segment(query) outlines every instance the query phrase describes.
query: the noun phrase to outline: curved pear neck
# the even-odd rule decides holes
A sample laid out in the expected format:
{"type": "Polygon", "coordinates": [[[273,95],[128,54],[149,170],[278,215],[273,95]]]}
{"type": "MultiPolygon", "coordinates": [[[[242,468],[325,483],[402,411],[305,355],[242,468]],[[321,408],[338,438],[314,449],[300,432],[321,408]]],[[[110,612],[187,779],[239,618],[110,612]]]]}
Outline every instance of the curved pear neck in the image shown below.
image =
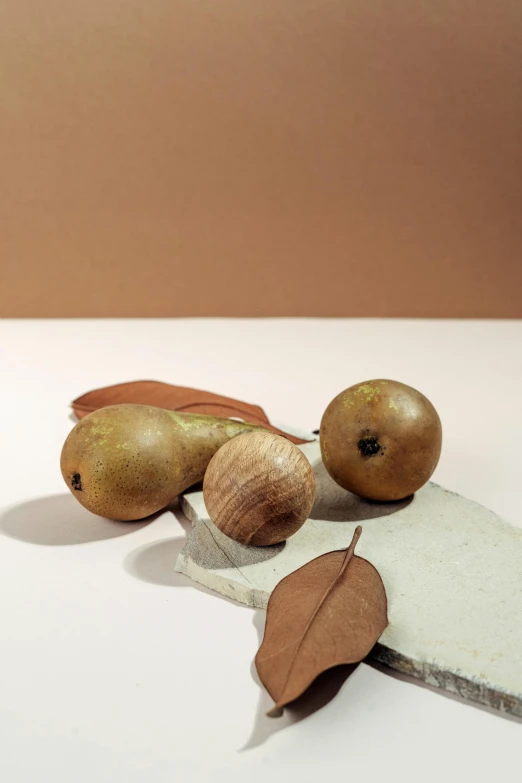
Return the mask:
{"type": "Polygon", "coordinates": [[[217,417],[208,415],[174,411],[167,411],[172,419],[183,431],[188,433],[205,429],[219,429],[229,438],[234,437],[242,433],[259,430],[264,431],[269,431],[264,427],[248,422],[235,420],[222,417],[217,417]]]}

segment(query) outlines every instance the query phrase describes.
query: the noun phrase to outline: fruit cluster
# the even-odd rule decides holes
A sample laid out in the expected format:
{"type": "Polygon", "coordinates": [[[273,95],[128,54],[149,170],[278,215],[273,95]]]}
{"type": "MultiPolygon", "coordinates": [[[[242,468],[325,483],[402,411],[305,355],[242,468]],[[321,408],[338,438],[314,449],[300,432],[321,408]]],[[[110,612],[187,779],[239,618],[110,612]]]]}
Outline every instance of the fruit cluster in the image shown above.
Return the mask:
{"type": "MultiPolygon", "coordinates": [[[[313,470],[301,450],[285,438],[248,422],[174,411],[145,405],[121,404],[101,408],[83,418],[66,438],[61,457],[62,476],[73,494],[90,512],[117,520],[139,520],[168,506],[182,492],[202,479],[205,502],[211,519],[225,534],[241,543],[260,546],[278,543],[293,535],[307,519],[314,503],[315,481],[313,470]]],[[[321,420],[320,441],[322,458],[329,475],[342,487],[370,500],[395,501],[411,495],[427,482],[439,461],[442,439],[441,421],[434,407],[422,393],[406,385],[392,380],[375,380],[357,384],[340,393],[328,406],[321,420]]]]}

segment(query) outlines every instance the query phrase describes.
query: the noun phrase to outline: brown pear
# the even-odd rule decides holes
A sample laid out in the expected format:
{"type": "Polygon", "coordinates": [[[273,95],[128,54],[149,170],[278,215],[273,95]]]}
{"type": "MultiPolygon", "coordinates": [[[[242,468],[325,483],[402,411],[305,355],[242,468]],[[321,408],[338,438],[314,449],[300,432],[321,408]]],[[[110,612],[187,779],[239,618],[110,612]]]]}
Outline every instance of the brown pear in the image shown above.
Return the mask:
{"type": "Polygon", "coordinates": [[[143,518],[166,507],[183,491],[202,479],[210,460],[220,447],[239,434],[258,430],[265,431],[262,427],[234,420],[203,415],[177,412],[145,405],[121,404],[99,409],[82,419],[74,428],[66,439],[61,456],[61,471],[66,484],[78,501],[93,513],[117,520],[135,520],[143,518]]]}
{"type": "Polygon", "coordinates": [[[341,487],[366,498],[381,501],[392,501],[402,499],[414,493],[428,481],[437,466],[441,450],[442,430],[440,419],[432,403],[418,390],[399,382],[386,379],[377,379],[355,385],[340,393],[328,406],[321,421],[320,438],[323,462],[329,474],[341,487]]]}

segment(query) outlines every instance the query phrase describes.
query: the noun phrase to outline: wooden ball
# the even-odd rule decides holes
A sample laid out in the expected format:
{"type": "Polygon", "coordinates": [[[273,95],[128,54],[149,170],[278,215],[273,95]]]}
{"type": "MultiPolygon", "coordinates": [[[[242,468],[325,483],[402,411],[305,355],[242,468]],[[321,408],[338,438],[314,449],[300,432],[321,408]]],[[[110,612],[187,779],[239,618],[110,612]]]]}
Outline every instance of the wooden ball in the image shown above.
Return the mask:
{"type": "Polygon", "coordinates": [[[297,447],[285,438],[268,432],[251,432],[236,437],[221,447],[211,460],[204,477],[203,490],[206,508],[214,524],[225,534],[238,542],[260,546],[272,545],[284,541],[298,530],[308,517],[313,505],[315,493],[315,478],[309,461],[297,447]]]}

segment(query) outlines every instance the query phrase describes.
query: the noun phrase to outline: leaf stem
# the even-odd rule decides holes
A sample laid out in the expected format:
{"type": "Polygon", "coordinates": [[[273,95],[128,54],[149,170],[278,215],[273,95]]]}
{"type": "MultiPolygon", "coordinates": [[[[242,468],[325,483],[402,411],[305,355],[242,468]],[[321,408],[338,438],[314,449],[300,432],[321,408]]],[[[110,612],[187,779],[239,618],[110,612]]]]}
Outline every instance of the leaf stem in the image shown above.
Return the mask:
{"type": "Polygon", "coordinates": [[[350,560],[354,553],[355,548],[358,542],[362,532],[362,526],[358,525],[355,530],[353,535],[352,540],[346,552],[345,558],[340,572],[338,576],[333,584],[340,578],[346,569],[350,560]]]}

